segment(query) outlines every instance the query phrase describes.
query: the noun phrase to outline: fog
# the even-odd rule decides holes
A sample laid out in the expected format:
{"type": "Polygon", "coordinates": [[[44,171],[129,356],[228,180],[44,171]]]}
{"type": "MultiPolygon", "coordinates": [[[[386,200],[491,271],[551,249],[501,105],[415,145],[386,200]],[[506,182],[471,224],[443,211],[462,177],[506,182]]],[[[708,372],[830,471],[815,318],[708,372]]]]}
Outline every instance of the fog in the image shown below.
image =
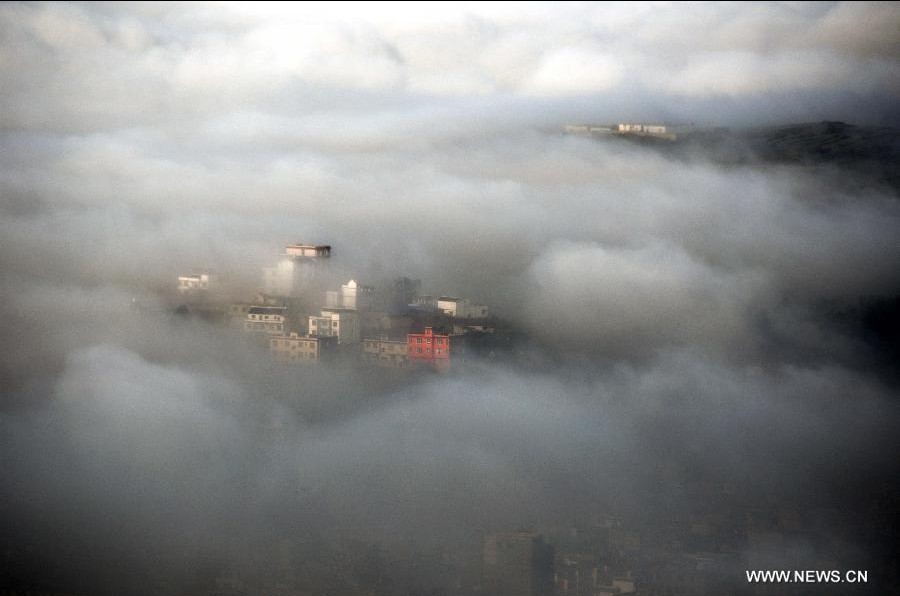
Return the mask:
{"type": "MultiPolygon", "coordinates": [[[[874,570],[868,589],[887,594],[897,580],[895,550],[898,434],[896,298],[900,292],[900,207],[895,186],[835,163],[724,161],[704,151],[677,154],[657,145],[564,136],[566,122],[670,121],[739,128],[827,120],[894,129],[900,124],[900,10],[892,3],[617,4],[279,5],[275,3],[7,3],[0,7],[0,340],[1,593],[212,594],[221,577],[239,577],[250,594],[290,569],[299,594],[456,594],[466,592],[484,533],[532,527],[553,538],[612,514],[642,528],[713,511],[797,510],[841,554],[833,568],[874,570]],[[329,283],[415,277],[427,293],[467,296],[517,330],[516,345],[493,358],[472,357],[449,375],[384,376],[350,366],[283,367],[235,330],[175,314],[172,296],[177,275],[207,267],[222,275],[235,299],[249,299],[285,244],[298,241],[332,245],[329,283]]],[[[772,549],[770,568],[815,568],[814,539],[797,534],[772,549]]],[[[745,589],[743,565],[732,573],[736,589],[745,589]]]]}

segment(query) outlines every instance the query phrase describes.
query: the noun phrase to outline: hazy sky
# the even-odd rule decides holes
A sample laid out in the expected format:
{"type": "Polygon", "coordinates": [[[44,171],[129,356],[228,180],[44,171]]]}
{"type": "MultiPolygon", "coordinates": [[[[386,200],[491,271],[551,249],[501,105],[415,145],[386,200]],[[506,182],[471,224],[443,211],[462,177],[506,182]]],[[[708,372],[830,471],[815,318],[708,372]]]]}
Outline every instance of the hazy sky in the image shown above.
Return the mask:
{"type": "Polygon", "coordinates": [[[562,136],[565,122],[642,119],[733,126],[836,120],[877,127],[900,124],[900,9],[896,3],[295,4],[259,3],[3,3],[0,7],[0,324],[3,401],[0,406],[4,518],[14,553],[31,543],[38,567],[89,536],[138,570],[149,553],[166,552],[171,573],[185,573],[223,538],[258,532],[263,543],[350,527],[375,538],[478,540],[479,532],[567,520],[602,509],[652,517],[694,507],[683,479],[740,484],[739,506],[770,504],[787,494],[853,509],[843,486],[885,488],[896,476],[897,396],[888,361],[861,326],[865,306],[900,294],[900,211],[895,190],[856,171],[791,164],[722,165],[702,156],[676,159],[650,147],[562,136]],[[285,371],[225,331],[169,318],[158,310],[179,273],[212,266],[250,292],[285,242],[331,243],[335,278],[421,277],[425,291],[469,296],[528,333],[541,345],[530,372],[494,363],[477,363],[470,377],[421,378],[409,386],[376,388],[356,373],[323,368],[285,371]],[[133,296],[157,314],[134,315],[133,296]],[[549,352],[561,358],[556,369],[540,357],[549,352]]]}

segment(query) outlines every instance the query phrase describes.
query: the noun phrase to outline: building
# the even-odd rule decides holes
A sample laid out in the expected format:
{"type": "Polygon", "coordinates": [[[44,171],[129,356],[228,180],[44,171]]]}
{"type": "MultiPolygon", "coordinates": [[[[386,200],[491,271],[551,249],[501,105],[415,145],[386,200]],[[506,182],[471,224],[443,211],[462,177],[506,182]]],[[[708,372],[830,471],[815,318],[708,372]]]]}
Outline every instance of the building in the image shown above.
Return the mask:
{"type": "Polygon", "coordinates": [[[362,356],[363,362],[389,368],[405,368],[409,366],[408,349],[408,342],[400,340],[389,340],[385,338],[376,339],[374,338],[367,338],[363,340],[363,351],[362,356]]]}
{"type": "Polygon", "coordinates": [[[467,299],[463,299],[454,297],[443,296],[438,298],[437,303],[437,309],[445,314],[455,318],[471,319],[484,318],[488,317],[488,306],[474,305],[467,299]]]}
{"type": "Polygon", "coordinates": [[[434,296],[428,295],[420,295],[414,297],[410,305],[415,307],[420,310],[425,311],[430,311],[437,310],[437,306],[438,300],[434,296]]]}
{"type": "Polygon", "coordinates": [[[286,245],[284,255],[290,258],[312,258],[317,259],[330,258],[331,254],[331,246],[327,245],[298,244],[286,245]]]}
{"type": "Polygon", "coordinates": [[[373,306],[375,295],[375,287],[363,285],[352,279],[346,284],[342,285],[340,291],[326,291],[326,307],[331,308],[340,308],[358,310],[365,310],[369,309],[373,306]]]}
{"type": "Polygon", "coordinates": [[[683,134],[687,132],[687,128],[683,126],[676,126],[660,124],[626,123],[619,123],[616,127],[615,134],[645,137],[649,137],[673,141],[677,140],[679,133],[683,134]]]}
{"type": "Polygon", "coordinates": [[[265,293],[281,297],[288,297],[300,295],[305,286],[309,286],[320,270],[331,256],[331,247],[327,245],[291,244],[287,245],[280,261],[273,267],[263,268],[263,285],[265,293]]]}
{"type": "Polygon", "coordinates": [[[450,337],[447,335],[435,334],[432,327],[425,327],[424,333],[411,333],[407,335],[407,353],[411,364],[429,364],[442,371],[449,369],[450,357],[450,337]]]}
{"type": "Polygon", "coordinates": [[[255,297],[253,302],[237,302],[229,304],[225,313],[226,322],[233,327],[243,328],[250,310],[255,306],[285,306],[284,300],[271,296],[265,294],[259,293],[255,297]]]}
{"type": "Polygon", "coordinates": [[[523,530],[512,532],[489,534],[483,538],[482,587],[486,596],[551,596],[553,592],[553,548],[545,543],[543,537],[535,532],[523,530]]]}
{"type": "Polygon", "coordinates": [[[333,336],[338,338],[338,343],[343,344],[360,343],[360,323],[359,314],[353,310],[336,308],[322,309],[319,316],[308,316],[308,332],[310,336],[326,337],[333,336]]]}
{"type": "Polygon", "coordinates": [[[178,277],[178,290],[180,294],[189,296],[194,295],[199,295],[209,291],[212,281],[212,276],[208,273],[201,273],[178,277]]]}
{"type": "Polygon", "coordinates": [[[269,339],[270,351],[276,359],[281,362],[312,364],[328,359],[336,350],[337,338],[333,336],[327,337],[314,337],[293,333],[283,334],[269,339]]]}
{"type": "Polygon", "coordinates": [[[584,124],[569,124],[564,127],[565,133],[569,135],[587,137],[598,137],[612,135],[614,127],[610,125],[584,124]]]}
{"type": "Polygon", "coordinates": [[[249,332],[266,333],[272,335],[280,335],[284,333],[284,326],[286,311],[286,307],[280,306],[254,306],[250,307],[244,320],[244,330],[249,332]]]}
{"type": "Polygon", "coordinates": [[[381,310],[390,310],[405,309],[415,298],[419,293],[421,289],[421,281],[417,279],[411,279],[407,277],[398,277],[389,282],[381,283],[376,291],[376,296],[375,307],[381,310]]]}

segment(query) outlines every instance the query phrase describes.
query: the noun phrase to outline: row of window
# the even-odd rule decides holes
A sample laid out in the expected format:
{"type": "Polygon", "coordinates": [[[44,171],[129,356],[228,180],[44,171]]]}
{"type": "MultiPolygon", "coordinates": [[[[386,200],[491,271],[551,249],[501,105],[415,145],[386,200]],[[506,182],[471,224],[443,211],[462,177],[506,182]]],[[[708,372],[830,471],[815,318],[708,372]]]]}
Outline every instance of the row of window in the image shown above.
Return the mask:
{"type": "MultiPolygon", "coordinates": [[[[439,348],[435,348],[434,353],[437,355],[441,355],[443,354],[443,350],[439,348]]],[[[427,355],[431,354],[432,351],[431,348],[425,348],[424,353],[427,355]]],[[[424,349],[420,348],[416,348],[416,353],[418,354],[422,354],[424,349]]]]}
{"type": "MultiPolygon", "coordinates": [[[[443,345],[445,339],[441,338],[435,338],[434,343],[438,345],[443,345]]],[[[419,344],[423,343],[423,339],[422,337],[417,337],[416,339],[416,343],[419,344]]],[[[430,338],[424,338],[425,339],[425,343],[430,344],[432,343],[432,339],[430,338]]]]}
{"type": "Polygon", "coordinates": [[[290,347],[291,349],[295,349],[299,347],[315,348],[316,342],[312,341],[281,340],[273,340],[273,345],[278,346],[290,347]]]}
{"type": "Polygon", "coordinates": [[[260,330],[281,331],[283,330],[283,324],[279,323],[251,323],[249,322],[245,324],[245,330],[251,331],[252,330],[260,330]]]}
{"type": "MultiPolygon", "coordinates": [[[[331,327],[334,328],[338,328],[340,322],[336,321],[332,321],[331,323],[331,327]]],[[[319,326],[316,320],[312,320],[311,319],[310,324],[311,327],[315,327],[319,326]]],[[[323,320],[321,326],[326,327],[328,326],[328,322],[326,319],[324,322],[323,320]]]]}

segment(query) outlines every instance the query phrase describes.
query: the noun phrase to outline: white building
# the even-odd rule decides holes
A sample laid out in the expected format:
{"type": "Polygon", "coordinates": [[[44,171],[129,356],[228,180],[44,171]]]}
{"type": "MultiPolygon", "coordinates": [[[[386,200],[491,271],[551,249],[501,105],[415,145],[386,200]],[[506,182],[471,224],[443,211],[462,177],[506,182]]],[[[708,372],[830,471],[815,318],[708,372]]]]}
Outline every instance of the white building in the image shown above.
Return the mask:
{"type": "Polygon", "coordinates": [[[358,284],[355,280],[351,279],[348,283],[341,286],[341,291],[344,308],[353,309],[367,309],[371,308],[375,294],[375,287],[358,284]]]}
{"type": "Polygon", "coordinates": [[[281,306],[252,306],[247,313],[244,323],[244,330],[250,332],[266,333],[276,335],[280,335],[284,333],[284,327],[286,308],[281,306]]]}
{"type": "Polygon", "coordinates": [[[474,305],[467,299],[443,296],[438,298],[437,305],[438,310],[445,314],[455,318],[474,319],[484,318],[488,317],[488,307],[481,305],[474,305]]]}
{"type": "Polygon", "coordinates": [[[305,286],[310,283],[320,269],[330,256],[332,247],[325,245],[291,244],[286,246],[281,259],[276,266],[263,269],[263,285],[265,293],[283,297],[298,295],[305,286]]]}
{"type": "Polygon", "coordinates": [[[372,308],[375,296],[375,287],[363,285],[352,279],[347,284],[343,284],[340,291],[326,291],[325,296],[325,304],[327,308],[340,308],[358,310],[367,310],[372,308]]]}
{"type": "Polygon", "coordinates": [[[360,321],[358,312],[347,309],[335,308],[331,309],[323,309],[319,316],[309,316],[308,335],[313,336],[327,337],[332,336],[338,337],[338,344],[360,343],[360,321]]]}
{"type": "Polygon", "coordinates": [[[619,123],[616,128],[616,134],[649,137],[651,137],[673,141],[677,140],[678,136],[692,131],[693,127],[688,125],[654,124],[632,123],[619,123]]]}
{"type": "Polygon", "coordinates": [[[178,276],[178,290],[180,294],[187,295],[197,295],[209,291],[212,280],[210,273],[202,273],[183,276],[178,276]]]}

